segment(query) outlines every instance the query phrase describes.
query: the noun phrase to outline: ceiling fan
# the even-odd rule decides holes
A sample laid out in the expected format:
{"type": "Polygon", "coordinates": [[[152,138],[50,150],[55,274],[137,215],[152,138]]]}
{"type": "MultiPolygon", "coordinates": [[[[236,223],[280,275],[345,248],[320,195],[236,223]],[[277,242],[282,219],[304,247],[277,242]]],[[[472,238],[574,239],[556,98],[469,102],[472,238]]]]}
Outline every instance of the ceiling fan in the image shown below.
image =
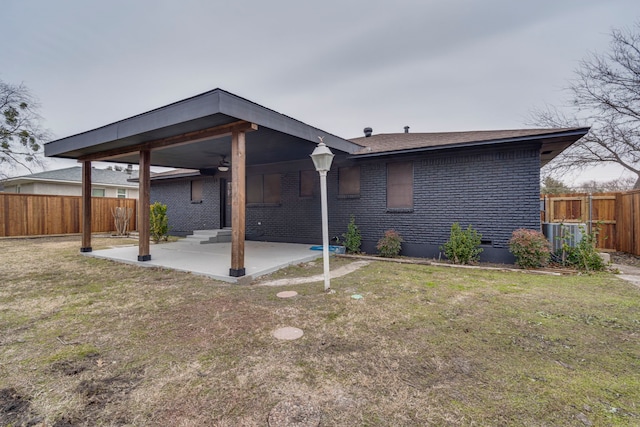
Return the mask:
{"type": "Polygon", "coordinates": [[[221,158],[221,159],[217,168],[220,172],[224,172],[228,171],[230,166],[230,162],[227,160],[226,161],[226,156],[222,155],[221,158]]]}

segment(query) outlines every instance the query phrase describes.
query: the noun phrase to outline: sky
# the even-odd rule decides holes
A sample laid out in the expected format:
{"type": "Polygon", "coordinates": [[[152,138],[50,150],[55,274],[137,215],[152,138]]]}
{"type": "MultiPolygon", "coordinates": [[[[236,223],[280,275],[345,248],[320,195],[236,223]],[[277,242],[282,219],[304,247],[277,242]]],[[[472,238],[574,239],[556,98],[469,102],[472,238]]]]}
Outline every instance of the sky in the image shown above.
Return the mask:
{"type": "MultiPolygon", "coordinates": [[[[0,10],[0,79],[10,84],[24,83],[39,101],[44,124],[56,139],[90,130],[218,87],[346,139],[361,136],[364,127],[372,127],[375,133],[402,132],[405,125],[413,132],[427,132],[530,128],[532,110],[549,106],[565,109],[570,98],[566,89],[581,61],[591,52],[607,52],[612,29],[630,28],[640,20],[639,0],[330,0],[309,2],[302,0],[178,0],[111,0],[103,2],[82,0],[3,0],[0,10]]],[[[617,168],[597,168],[568,180],[609,180],[623,175],[617,168]]],[[[50,161],[48,168],[66,167],[76,162],[50,161]]]]}

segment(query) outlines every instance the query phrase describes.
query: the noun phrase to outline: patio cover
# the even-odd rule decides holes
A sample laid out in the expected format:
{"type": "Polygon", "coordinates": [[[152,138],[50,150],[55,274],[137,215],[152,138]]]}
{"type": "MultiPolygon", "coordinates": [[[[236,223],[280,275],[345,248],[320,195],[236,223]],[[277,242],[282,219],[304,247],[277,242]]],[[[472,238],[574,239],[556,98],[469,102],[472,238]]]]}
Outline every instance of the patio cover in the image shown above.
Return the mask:
{"type": "Polygon", "coordinates": [[[231,159],[233,218],[230,275],[237,277],[245,274],[244,258],[245,200],[245,167],[252,165],[307,159],[322,136],[325,144],[335,151],[352,154],[363,147],[220,89],[215,89],[196,96],[95,129],[47,143],[45,149],[45,156],[76,159],[83,164],[83,237],[81,252],[91,252],[91,161],[112,161],[139,165],[140,213],[137,226],[140,234],[138,261],[150,260],[149,239],[150,165],[168,167],[205,170],[215,168],[223,156],[231,159]]]}

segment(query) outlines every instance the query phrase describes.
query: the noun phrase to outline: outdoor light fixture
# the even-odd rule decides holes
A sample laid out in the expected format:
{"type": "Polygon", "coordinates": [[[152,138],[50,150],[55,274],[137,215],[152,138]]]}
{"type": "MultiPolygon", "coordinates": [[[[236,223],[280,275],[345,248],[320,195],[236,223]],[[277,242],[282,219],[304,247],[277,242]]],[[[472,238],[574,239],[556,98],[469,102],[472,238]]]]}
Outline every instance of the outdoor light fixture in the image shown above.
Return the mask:
{"type": "Polygon", "coordinates": [[[320,176],[321,190],[322,227],[323,241],[323,253],[324,275],[324,287],[325,291],[330,291],[329,263],[328,215],[327,202],[327,190],[326,181],[327,173],[330,169],[334,155],[328,147],[323,143],[323,137],[319,137],[320,142],[311,155],[314,165],[320,176]]]}
{"type": "Polygon", "coordinates": [[[226,159],[226,156],[220,156],[222,157],[218,167],[218,170],[221,172],[227,172],[229,169],[229,163],[226,159]]]}
{"type": "Polygon", "coordinates": [[[322,138],[319,137],[321,141],[310,156],[314,163],[316,170],[320,173],[325,172],[325,176],[330,169],[334,155],[328,147],[322,142],[322,138]]]}

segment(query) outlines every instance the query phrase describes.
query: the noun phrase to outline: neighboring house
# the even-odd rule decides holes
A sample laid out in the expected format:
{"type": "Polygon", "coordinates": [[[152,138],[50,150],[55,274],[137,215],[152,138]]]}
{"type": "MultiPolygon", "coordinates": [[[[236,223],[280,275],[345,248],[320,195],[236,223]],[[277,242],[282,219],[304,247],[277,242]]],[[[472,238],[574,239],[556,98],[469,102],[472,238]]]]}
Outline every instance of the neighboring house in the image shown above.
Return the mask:
{"type": "MultiPolygon", "coordinates": [[[[47,171],[3,180],[4,192],[10,193],[81,196],[82,192],[82,167],[78,166],[69,168],[47,171]]],[[[128,181],[133,178],[131,169],[122,171],[92,168],[92,197],[138,198],[138,186],[136,182],[128,181]]]]}
{"type": "MultiPolygon", "coordinates": [[[[483,261],[513,262],[507,242],[517,228],[540,229],[539,197],[540,167],[586,134],[589,128],[511,130],[443,133],[414,133],[374,134],[366,127],[364,137],[348,140],[321,130],[220,89],[214,90],[91,130],[45,144],[45,155],[80,160],[88,168],[92,161],[109,160],[140,165],[145,177],[139,184],[145,195],[140,212],[145,212],[145,205],[158,201],[166,204],[171,232],[184,235],[203,229],[219,229],[236,225],[244,228],[232,232],[230,276],[244,276],[244,239],[317,244],[322,242],[319,177],[309,156],[321,138],[335,155],[328,178],[329,237],[342,236],[352,214],[362,234],[362,249],[368,253],[376,253],[376,244],[387,229],[395,229],[403,238],[402,255],[438,258],[454,221],[465,228],[470,224],[482,234],[483,261]],[[179,169],[146,179],[150,165],[179,169]],[[238,182],[246,181],[246,185],[232,185],[232,174],[238,182]]],[[[138,261],[151,260],[148,241],[140,239],[138,261]]],[[[90,250],[90,236],[89,232],[83,238],[83,250],[90,250]]]]}

